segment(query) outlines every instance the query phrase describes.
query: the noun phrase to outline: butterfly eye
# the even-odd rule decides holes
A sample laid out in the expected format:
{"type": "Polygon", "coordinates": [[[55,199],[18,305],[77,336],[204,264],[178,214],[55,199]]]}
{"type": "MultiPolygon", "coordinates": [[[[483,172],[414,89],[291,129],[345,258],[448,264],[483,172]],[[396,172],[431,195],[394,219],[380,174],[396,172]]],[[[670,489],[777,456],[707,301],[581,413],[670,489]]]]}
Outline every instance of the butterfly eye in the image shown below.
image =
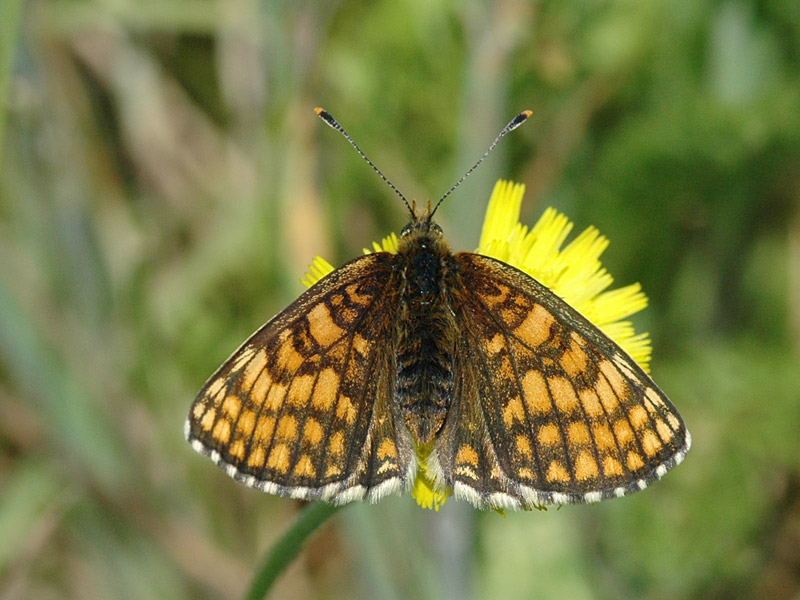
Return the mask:
{"type": "Polygon", "coordinates": [[[413,229],[414,223],[412,222],[403,227],[401,231],[401,238],[405,238],[407,236],[411,233],[413,229]]]}

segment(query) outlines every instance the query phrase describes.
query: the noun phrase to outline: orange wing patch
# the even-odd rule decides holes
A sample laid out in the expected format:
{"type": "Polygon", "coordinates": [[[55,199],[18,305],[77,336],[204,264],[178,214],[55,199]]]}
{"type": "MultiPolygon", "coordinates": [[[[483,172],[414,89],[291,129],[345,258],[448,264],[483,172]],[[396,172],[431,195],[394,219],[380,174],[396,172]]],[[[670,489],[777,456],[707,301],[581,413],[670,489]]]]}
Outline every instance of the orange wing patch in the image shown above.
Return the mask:
{"type": "Polygon", "coordinates": [[[516,338],[528,346],[536,347],[540,346],[549,340],[551,335],[551,330],[555,320],[553,316],[543,305],[535,303],[527,308],[525,317],[522,323],[513,330],[513,333],[516,338]]]}
{"type": "Polygon", "coordinates": [[[311,335],[318,344],[323,347],[328,347],[341,338],[345,334],[345,330],[338,326],[332,319],[330,309],[323,303],[319,303],[313,307],[306,317],[311,335]]]}
{"type": "Polygon", "coordinates": [[[547,384],[541,371],[534,369],[529,369],[522,377],[521,385],[524,395],[525,402],[530,412],[541,414],[551,414],[553,409],[553,404],[547,384]]]}

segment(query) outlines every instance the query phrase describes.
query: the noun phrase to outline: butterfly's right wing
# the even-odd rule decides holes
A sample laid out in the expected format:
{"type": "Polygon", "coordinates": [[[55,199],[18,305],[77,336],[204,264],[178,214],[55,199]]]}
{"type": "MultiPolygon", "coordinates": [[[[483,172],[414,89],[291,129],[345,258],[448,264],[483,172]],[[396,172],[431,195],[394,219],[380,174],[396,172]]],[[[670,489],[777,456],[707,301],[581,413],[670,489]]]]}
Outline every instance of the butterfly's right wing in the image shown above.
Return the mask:
{"type": "Polygon", "coordinates": [[[399,289],[390,253],[375,253],[355,259],[324,278],[248,339],[203,386],[192,406],[185,433],[195,450],[209,457],[239,482],[282,496],[342,503],[365,498],[374,501],[387,494],[409,487],[416,467],[413,450],[404,427],[395,427],[390,392],[394,384],[392,348],[396,304],[392,295],[399,289]]]}
{"type": "Polygon", "coordinates": [[[455,495],[482,507],[526,508],[534,505],[593,502],[638,491],[682,461],[692,441],[677,410],[644,371],[601,331],[549,290],[524,273],[498,260],[472,253],[455,254],[459,279],[451,285],[452,304],[459,330],[454,401],[436,448],[443,480],[454,487],[455,495]]]}

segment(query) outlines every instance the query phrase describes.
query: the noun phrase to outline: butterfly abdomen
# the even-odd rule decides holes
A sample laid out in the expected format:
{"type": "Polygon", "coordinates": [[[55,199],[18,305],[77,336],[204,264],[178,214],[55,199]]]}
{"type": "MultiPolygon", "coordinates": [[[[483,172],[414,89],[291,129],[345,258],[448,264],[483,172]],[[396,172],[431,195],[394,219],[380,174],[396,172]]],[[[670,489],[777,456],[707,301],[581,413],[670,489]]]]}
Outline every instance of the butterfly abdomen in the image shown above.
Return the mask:
{"type": "Polygon", "coordinates": [[[443,424],[452,399],[453,383],[454,326],[452,314],[446,302],[445,278],[448,266],[449,252],[435,233],[425,231],[416,235],[399,249],[398,256],[403,273],[403,290],[399,297],[399,320],[404,326],[398,329],[396,353],[397,372],[395,397],[406,424],[418,442],[424,444],[432,440],[443,424]]]}

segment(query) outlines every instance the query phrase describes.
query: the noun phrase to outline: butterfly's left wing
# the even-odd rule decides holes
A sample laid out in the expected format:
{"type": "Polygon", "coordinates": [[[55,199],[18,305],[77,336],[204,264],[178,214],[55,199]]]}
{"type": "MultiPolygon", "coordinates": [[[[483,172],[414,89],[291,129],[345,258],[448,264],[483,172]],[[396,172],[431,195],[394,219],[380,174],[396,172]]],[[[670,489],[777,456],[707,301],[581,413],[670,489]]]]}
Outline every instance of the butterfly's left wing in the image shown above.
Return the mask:
{"type": "Polygon", "coordinates": [[[517,508],[538,505],[596,501],[637,491],[681,461],[690,447],[690,436],[677,410],[642,369],[602,332],[549,290],[521,271],[494,259],[471,253],[455,254],[457,278],[449,287],[459,335],[456,353],[454,402],[436,446],[443,481],[453,487],[455,496],[467,499],[477,506],[517,508]]]}
{"type": "Polygon", "coordinates": [[[397,427],[390,391],[394,386],[392,345],[396,305],[393,296],[399,288],[396,271],[392,267],[393,255],[383,252],[357,258],[324,278],[249,338],[203,386],[192,406],[185,432],[194,449],[210,458],[241,483],[283,496],[340,503],[365,498],[374,501],[386,494],[410,485],[416,465],[405,427],[397,427]]]}

